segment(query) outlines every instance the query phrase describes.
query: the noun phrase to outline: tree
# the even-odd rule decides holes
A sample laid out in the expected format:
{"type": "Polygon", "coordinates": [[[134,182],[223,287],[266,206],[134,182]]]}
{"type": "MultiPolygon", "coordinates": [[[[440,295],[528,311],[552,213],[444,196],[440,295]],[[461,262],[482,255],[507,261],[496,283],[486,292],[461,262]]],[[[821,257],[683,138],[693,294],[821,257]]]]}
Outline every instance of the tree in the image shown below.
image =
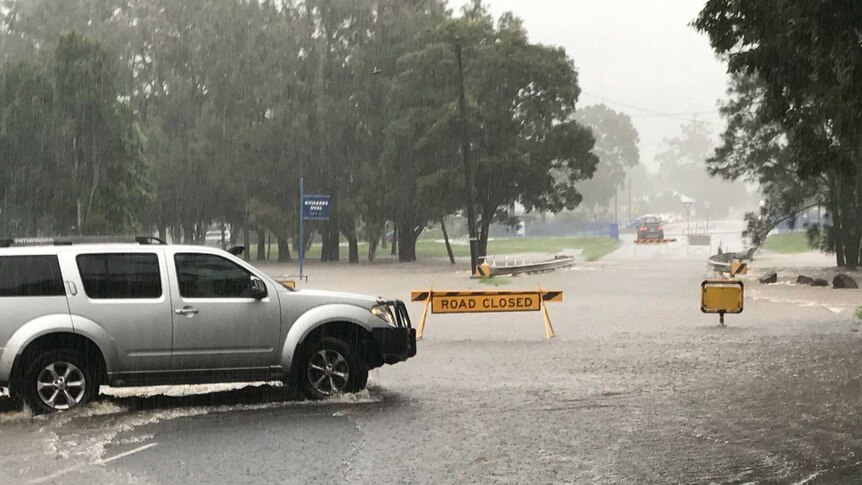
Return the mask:
{"type": "Polygon", "coordinates": [[[694,120],[681,125],[681,136],[664,140],[664,149],[655,156],[660,165],[660,177],[663,190],[686,195],[696,200],[701,209],[706,209],[705,203],[709,203],[711,212],[715,215],[727,214],[731,208],[744,207],[750,203],[750,198],[744,185],[740,183],[729,183],[711,176],[708,171],[706,162],[713,151],[715,146],[712,133],[703,121],[694,120]]]}
{"type": "MultiPolygon", "coordinates": [[[[779,133],[782,148],[789,155],[772,160],[790,174],[785,183],[775,178],[775,186],[786,192],[795,181],[822,183],[826,189],[826,206],[832,222],[827,229],[839,266],[858,266],[862,244],[862,161],[858,128],[862,123],[862,98],[858,94],[862,85],[862,54],[858,47],[858,32],[862,31],[862,7],[853,2],[808,2],[800,0],[773,0],[765,2],[738,2],[727,0],[709,0],[695,22],[695,27],[708,35],[715,51],[728,61],[728,73],[748,77],[760,87],[755,91],[757,111],[755,127],[772,127],[779,133]]],[[[718,155],[725,159],[740,147],[739,138],[726,137],[728,149],[718,155]]],[[[760,168],[748,166],[742,170],[748,173],[760,173],[760,168]]],[[[750,129],[741,136],[747,138],[757,131],[750,129]]]]}
{"type": "Polygon", "coordinates": [[[593,175],[599,159],[591,152],[595,141],[589,131],[572,119],[580,91],[573,63],[564,50],[530,43],[521,20],[510,14],[504,14],[495,25],[485,10],[476,2],[461,21],[472,35],[462,37],[477,39],[464,52],[471,125],[472,156],[475,163],[477,203],[480,216],[479,255],[486,255],[490,224],[496,220],[508,220],[510,206],[519,201],[528,210],[557,212],[563,209],[573,209],[583,198],[576,188],[576,183],[593,175]]]}
{"type": "Polygon", "coordinates": [[[589,128],[596,141],[593,151],[600,160],[596,172],[592,178],[578,184],[577,188],[591,208],[599,206],[607,207],[610,201],[624,185],[628,171],[639,163],[639,136],[628,115],[612,110],[605,105],[599,104],[579,109],[575,114],[575,120],[589,128]]]}
{"type": "Polygon", "coordinates": [[[288,242],[296,234],[299,178],[310,191],[332,194],[331,221],[311,224],[301,243],[308,245],[314,231],[322,233],[324,262],[339,259],[339,239],[346,238],[350,262],[358,261],[359,238],[368,238],[370,260],[388,223],[397,228],[399,259],[414,261],[416,240],[427,225],[463,208],[481,213],[483,250],[490,224],[516,201],[536,210],[558,210],[580,202],[575,183],[591,175],[596,162],[589,132],[571,119],[578,93],[577,72],[563,50],[530,43],[521,22],[509,13],[495,22],[478,1],[455,19],[443,0],[0,0],[0,95],[6,103],[0,113],[0,150],[10,167],[0,175],[8,231],[71,232],[155,231],[178,242],[201,243],[212,224],[231,226],[232,240],[242,233],[246,246],[257,232],[259,257],[269,234],[277,237],[280,261],[290,257],[288,242]],[[476,203],[468,203],[464,174],[477,178],[476,203]],[[57,173],[69,176],[69,190],[52,190],[51,179],[57,173]],[[455,69],[460,50],[463,70],[455,69]]]}
{"type": "Polygon", "coordinates": [[[48,189],[42,179],[57,180],[61,176],[53,154],[55,148],[51,134],[53,122],[53,86],[46,74],[27,64],[17,63],[0,71],[0,149],[0,159],[4,163],[0,175],[0,192],[2,199],[0,210],[0,233],[15,236],[39,235],[40,226],[39,220],[49,214],[54,191],[48,189]]]}
{"type": "Polygon", "coordinates": [[[764,89],[762,83],[750,76],[737,75],[732,77],[729,90],[730,98],[722,107],[721,111],[728,121],[728,126],[722,137],[722,143],[708,161],[709,173],[731,180],[745,179],[758,184],[765,199],[758,212],[747,213],[746,218],[748,224],[746,235],[758,246],[764,242],[769,232],[782,222],[813,206],[824,204],[827,197],[826,184],[821,180],[800,177],[799,161],[788,148],[787,140],[780,125],[764,119],[760,102],[764,89]]]}
{"type": "MultiPolygon", "coordinates": [[[[421,73],[409,92],[421,94],[414,103],[422,108],[414,113],[414,125],[425,126],[426,157],[449,159],[448,165],[434,166],[433,171],[448,169],[460,158],[467,158],[469,170],[474,170],[476,202],[479,215],[479,256],[486,253],[489,230],[492,221],[509,219],[508,209],[520,201],[528,210],[557,211],[574,208],[582,199],[574,184],[593,175],[598,159],[592,152],[593,139],[589,131],[572,119],[579,91],[576,70],[564,50],[530,43],[520,20],[506,13],[496,23],[478,1],[464,9],[463,16],[444,23],[423,50],[408,58],[407,73],[421,73]],[[459,69],[457,63],[459,49],[462,57],[466,98],[466,124],[459,117],[459,69]],[[463,137],[467,137],[467,143],[451,143],[463,137]]],[[[412,220],[399,223],[399,244],[411,247],[417,235],[409,229],[425,227],[427,213],[412,220]]],[[[464,206],[468,204],[465,190],[460,198],[464,206]]]]}
{"type": "Polygon", "coordinates": [[[147,200],[148,190],[142,153],[143,137],[132,110],[123,101],[114,59],[102,45],[73,32],[59,36],[53,58],[45,71],[22,64],[5,67],[0,75],[0,95],[6,99],[1,119],[0,154],[9,166],[4,172],[3,201],[8,232],[21,234],[57,233],[62,234],[91,234],[132,231],[137,227],[139,209],[147,200]]]}

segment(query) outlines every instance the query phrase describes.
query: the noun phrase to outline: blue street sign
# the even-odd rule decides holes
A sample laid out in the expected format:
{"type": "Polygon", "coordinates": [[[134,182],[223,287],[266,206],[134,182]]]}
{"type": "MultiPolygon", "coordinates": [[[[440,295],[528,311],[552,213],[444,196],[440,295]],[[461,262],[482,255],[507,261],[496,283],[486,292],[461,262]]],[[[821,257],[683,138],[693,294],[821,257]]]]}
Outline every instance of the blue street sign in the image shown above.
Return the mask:
{"type": "Polygon", "coordinates": [[[330,195],[304,195],[302,201],[302,220],[312,220],[323,221],[329,219],[330,199],[330,195]]]}

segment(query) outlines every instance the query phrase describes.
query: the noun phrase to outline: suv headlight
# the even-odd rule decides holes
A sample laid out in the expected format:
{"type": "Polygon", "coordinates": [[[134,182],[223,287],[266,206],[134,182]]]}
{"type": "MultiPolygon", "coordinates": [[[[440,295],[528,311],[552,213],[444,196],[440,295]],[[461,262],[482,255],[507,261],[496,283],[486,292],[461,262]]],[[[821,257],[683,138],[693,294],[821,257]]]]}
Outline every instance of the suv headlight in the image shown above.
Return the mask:
{"type": "Polygon", "coordinates": [[[387,305],[376,305],[370,309],[370,312],[379,318],[385,321],[392,326],[396,326],[397,324],[394,316],[387,305]]]}

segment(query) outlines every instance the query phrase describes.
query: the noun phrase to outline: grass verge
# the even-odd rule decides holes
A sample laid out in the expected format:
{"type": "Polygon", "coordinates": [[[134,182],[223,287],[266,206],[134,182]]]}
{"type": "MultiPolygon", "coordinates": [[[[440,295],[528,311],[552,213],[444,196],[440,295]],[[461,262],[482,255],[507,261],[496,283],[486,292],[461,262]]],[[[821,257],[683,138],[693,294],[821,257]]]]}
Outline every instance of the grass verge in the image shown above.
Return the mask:
{"type": "Polygon", "coordinates": [[[484,277],[479,279],[480,283],[496,287],[508,285],[511,281],[510,278],[498,277],[491,276],[493,277],[484,277]]]}
{"type": "Polygon", "coordinates": [[[803,232],[793,232],[795,233],[778,234],[769,236],[765,242],[763,248],[775,252],[788,254],[805,252],[813,250],[808,246],[807,234],[803,232]]]}

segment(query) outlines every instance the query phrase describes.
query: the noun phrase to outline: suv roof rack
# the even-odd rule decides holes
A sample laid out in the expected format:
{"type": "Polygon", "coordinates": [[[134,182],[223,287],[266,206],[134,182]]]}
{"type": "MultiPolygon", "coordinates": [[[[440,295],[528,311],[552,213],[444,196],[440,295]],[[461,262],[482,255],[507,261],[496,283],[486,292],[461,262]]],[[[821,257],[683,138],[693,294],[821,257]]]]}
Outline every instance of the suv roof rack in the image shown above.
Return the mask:
{"type": "Polygon", "coordinates": [[[143,245],[168,245],[165,241],[157,237],[151,236],[138,236],[134,237],[112,236],[83,236],[81,237],[44,237],[24,238],[0,239],[0,248],[6,248],[16,246],[44,246],[48,245],[61,246],[79,244],[120,243],[135,243],[143,245]]]}

